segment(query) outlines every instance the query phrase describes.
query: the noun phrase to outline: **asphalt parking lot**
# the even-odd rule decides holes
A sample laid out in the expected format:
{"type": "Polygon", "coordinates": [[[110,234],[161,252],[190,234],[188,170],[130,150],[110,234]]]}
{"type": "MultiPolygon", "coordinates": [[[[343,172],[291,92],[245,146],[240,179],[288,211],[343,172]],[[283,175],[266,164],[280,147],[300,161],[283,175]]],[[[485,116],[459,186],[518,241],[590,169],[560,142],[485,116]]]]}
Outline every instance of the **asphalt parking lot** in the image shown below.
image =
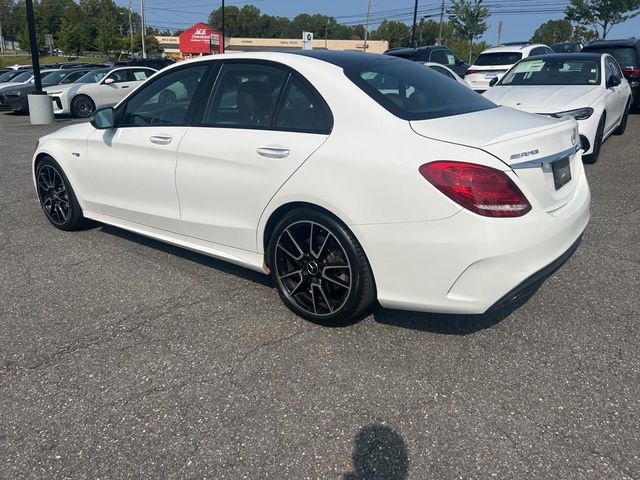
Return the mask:
{"type": "Polygon", "coordinates": [[[141,479],[258,479],[267,478],[376,480],[417,479],[639,479],[640,473],[640,115],[631,116],[626,135],[609,139],[597,164],[586,167],[593,194],[592,219],[579,250],[524,303],[491,316],[443,316],[378,309],[353,327],[326,329],[298,319],[285,308],[267,277],[110,227],[97,226],[78,233],[63,233],[49,225],[36,200],[30,174],[30,158],[37,138],[70,122],[66,119],[51,127],[31,127],[28,117],[0,113],[0,443],[0,478],[5,479],[141,479]]]}

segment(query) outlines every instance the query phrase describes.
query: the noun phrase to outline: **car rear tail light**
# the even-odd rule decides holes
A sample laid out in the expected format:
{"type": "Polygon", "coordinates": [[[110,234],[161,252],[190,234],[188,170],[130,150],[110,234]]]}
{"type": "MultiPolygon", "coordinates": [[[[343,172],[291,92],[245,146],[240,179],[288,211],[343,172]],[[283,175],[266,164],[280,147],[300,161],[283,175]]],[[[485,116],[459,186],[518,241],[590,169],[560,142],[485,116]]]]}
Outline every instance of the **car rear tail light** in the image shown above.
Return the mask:
{"type": "Polygon", "coordinates": [[[428,181],[449,198],[465,208],[480,215],[490,217],[516,217],[523,216],[531,210],[531,205],[518,187],[505,173],[499,170],[476,164],[452,161],[436,161],[422,165],[419,169],[420,174],[428,181]]]}
{"type": "Polygon", "coordinates": [[[623,73],[625,77],[631,77],[640,76],[640,68],[631,67],[627,67],[622,69],[623,73]]]}

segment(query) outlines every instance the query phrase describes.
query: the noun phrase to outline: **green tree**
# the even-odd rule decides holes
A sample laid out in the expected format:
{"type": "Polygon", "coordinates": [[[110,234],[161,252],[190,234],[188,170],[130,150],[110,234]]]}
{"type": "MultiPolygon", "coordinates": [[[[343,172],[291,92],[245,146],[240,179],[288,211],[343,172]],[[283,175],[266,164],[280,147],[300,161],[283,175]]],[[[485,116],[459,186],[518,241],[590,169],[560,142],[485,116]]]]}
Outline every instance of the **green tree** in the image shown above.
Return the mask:
{"type": "Polygon", "coordinates": [[[469,63],[473,53],[473,44],[475,39],[483,35],[488,30],[488,25],[486,21],[490,14],[487,8],[482,6],[483,0],[453,0],[449,20],[457,34],[462,38],[467,40],[469,45],[469,63]]]}
{"type": "Polygon", "coordinates": [[[371,33],[371,38],[377,40],[385,40],[389,41],[389,47],[394,48],[408,45],[410,40],[410,34],[411,34],[409,26],[402,22],[390,20],[384,20],[378,27],[378,28],[371,33]]]}
{"type": "Polygon", "coordinates": [[[598,29],[598,33],[603,39],[606,38],[611,29],[614,25],[622,23],[629,19],[636,17],[640,12],[640,0],[570,0],[570,4],[565,10],[565,14],[567,19],[587,27],[594,25],[598,29]]]}
{"type": "MultiPolygon", "coordinates": [[[[149,29],[147,29],[147,35],[145,35],[145,50],[148,56],[155,56],[161,54],[163,51],[163,49],[156,38],[156,35],[149,29]]],[[[134,46],[133,50],[138,52],[142,52],[142,42],[141,35],[137,35],[134,39],[134,46]]]]}
{"type": "Polygon", "coordinates": [[[117,21],[117,10],[113,0],[101,0],[99,6],[99,13],[96,22],[96,48],[107,56],[112,50],[120,49],[121,45],[121,41],[118,36],[117,21]]]}
{"type": "Polygon", "coordinates": [[[535,31],[531,39],[531,43],[540,43],[549,45],[557,42],[570,41],[573,37],[573,26],[570,21],[566,19],[560,20],[550,20],[540,25],[535,31]]]}
{"type": "Polygon", "coordinates": [[[573,30],[572,40],[577,42],[586,43],[599,37],[598,32],[581,25],[576,25],[573,30]]]}
{"type": "Polygon", "coordinates": [[[91,26],[82,8],[74,3],[68,9],[65,17],[63,18],[59,36],[59,43],[62,49],[65,53],[79,55],[91,47],[91,26]]]}
{"type": "MultiPolygon", "coordinates": [[[[225,29],[224,33],[226,37],[235,37],[239,36],[240,28],[238,17],[239,17],[240,9],[236,6],[226,6],[224,11],[225,17],[225,29]]],[[[222,32],[222,9],[221,7],[211,12],[209,16],[208,23],[215,29],[222,32]]]]}

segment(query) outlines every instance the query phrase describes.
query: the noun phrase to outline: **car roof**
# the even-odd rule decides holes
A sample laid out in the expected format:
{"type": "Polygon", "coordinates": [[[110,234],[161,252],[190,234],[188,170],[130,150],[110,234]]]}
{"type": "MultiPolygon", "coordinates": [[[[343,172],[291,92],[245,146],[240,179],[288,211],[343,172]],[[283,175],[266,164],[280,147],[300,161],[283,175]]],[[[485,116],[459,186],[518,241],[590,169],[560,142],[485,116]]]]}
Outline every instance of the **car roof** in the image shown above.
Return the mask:
{"type": "Polygon", "coordinates": [[[594,40],[588,43],[584,48],[596,47],[617,46],[635,46],[640,44],[640,39],[632,38],[630,39],[623,39],[601,40],[594,40]]]}
{"type": "Polygon", "coordinates": [[[513,52],[520,52],[526,50],[530,50],[534,48],[543,47],[548,47],[547,45],[541,44],[526,44],[522,44],[510,45],[504,45],[493,47],[488,48],[481,52],[481,54],[488,53],[513,52]]]}
{"type": "Polygon", "coordinates": [[[579,52],[572,53],[559,53],[539,55],[530,56],[520,61],[537,60],[535,59],[544,60],[577,59],[583,59],[598,60],[605,54],[601,53],[579,52]]]}
{"type": "Polygon", "coordinates": [[[312,58],[333,64],[342,68],[355,67],[365,67],[373,63],[378,62],[400,61],[401,62],[406,60],[390,55],[382,55],[370,53],[343,51],[315,50],[291,50],[284,53],[312,58]]]}

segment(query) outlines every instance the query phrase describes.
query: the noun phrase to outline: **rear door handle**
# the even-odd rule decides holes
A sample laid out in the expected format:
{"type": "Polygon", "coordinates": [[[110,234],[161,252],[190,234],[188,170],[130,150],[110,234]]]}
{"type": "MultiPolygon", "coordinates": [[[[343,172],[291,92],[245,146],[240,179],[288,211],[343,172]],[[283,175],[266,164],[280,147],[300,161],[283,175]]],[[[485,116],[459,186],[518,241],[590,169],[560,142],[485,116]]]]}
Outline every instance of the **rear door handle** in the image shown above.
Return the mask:
{"type": "Polygon", "coordinates": [[[289,148],[281,146],[268,145],[266,146],[261,146],[256,149],[257,153],[262,156],[268,158],[284,158],[289,156],[290,152],[289,148]]]}
{"type": "Polygon", "coordinates": [[[171,143],[172,141],[172,136],[168,135],[159,134],[157,135],[153,135],[149,138],[150,142],[159,145],[167,145],[171,143]]]}
{"type": "Polygon", "coordinates": [[[129,86],[128,86],[124,85],[120,87],[123,89],[129,88],[129,86]]]}

